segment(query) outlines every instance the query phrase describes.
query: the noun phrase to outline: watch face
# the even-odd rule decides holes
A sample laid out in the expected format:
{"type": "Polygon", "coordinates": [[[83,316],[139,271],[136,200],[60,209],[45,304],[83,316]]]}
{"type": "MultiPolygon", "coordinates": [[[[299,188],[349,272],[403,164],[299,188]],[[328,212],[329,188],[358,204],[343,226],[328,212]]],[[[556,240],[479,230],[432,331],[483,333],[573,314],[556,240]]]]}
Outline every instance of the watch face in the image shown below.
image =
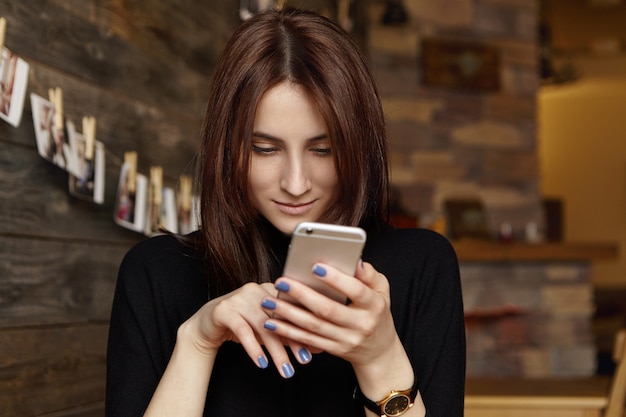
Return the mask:
{"type": "Polygon", "coordinates": [[[399,395],[388,400],[384,405],[384,410],[385,415],[390,416],[397,416],[402,414],[408,409],[410,401],[408,396],[403,395],[399,395]]]}

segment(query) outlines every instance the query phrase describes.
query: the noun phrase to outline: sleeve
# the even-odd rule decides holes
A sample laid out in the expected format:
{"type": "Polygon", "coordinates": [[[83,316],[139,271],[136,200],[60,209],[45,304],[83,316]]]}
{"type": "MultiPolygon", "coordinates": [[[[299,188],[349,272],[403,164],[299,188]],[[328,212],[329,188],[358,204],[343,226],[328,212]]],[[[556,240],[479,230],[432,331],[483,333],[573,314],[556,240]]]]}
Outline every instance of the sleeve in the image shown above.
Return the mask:
{"type": "Polygon", "coordinates": [[[112,417],[135,417],[142,416],[151,398],[163,371],[158,347],[159,332],[156,320],[154,296],[149,279],[149,274],[146,267],[148,263],[136,248],[126,255],[120,267],[112,306],[107,353],[107,374],[105,408],[105,415],[112,417]]]}
{"type": "Polygon", "coordinates": [[[427,415],[431,417],[463,417],[466,353],[464,314],[459,267],[457,257],[449,241],[442,236],[433,233],[428,245],[420,247],[422,263],[418,265],[411,282],[416,286],[410,292],[415,299],[407,302],[416,304],[409,309],[409,318],[406,322],[405,336],[406,347],[413,364],[418,386],[427,410],[427,415]]]}

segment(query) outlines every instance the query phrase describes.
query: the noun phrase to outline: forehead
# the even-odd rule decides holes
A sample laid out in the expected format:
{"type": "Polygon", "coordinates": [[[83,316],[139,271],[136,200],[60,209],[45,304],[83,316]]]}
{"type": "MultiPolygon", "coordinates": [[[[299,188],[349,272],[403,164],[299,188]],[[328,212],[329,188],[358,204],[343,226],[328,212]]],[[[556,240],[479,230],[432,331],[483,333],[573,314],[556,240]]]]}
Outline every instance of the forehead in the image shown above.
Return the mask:
{"type": "Polygon", "coordinates": [[[257,105],[254,122],[254,131],[274,136],[283,139],[290,137],[309,137],[318,136],[322,133],[327,133],[326,124],[312,97],[302,85],[287,82],[283,82],[265,91],[257,105]]]}

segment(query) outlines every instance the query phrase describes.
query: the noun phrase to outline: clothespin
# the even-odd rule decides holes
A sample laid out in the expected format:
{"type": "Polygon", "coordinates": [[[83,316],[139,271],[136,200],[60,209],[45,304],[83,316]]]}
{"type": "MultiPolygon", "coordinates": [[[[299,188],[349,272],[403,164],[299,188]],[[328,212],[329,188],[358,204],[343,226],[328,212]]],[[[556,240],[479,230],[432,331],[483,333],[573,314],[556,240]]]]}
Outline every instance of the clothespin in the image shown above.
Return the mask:
{"type": "Polygon", "coordinates": [[[49,89],[49,98],[53,105],[55,110],[54,122],[54,126],[56,129],[63,130],[64,128],[63,105],[63,96],[62,91],[60,87],[56,87],[56,89],[49,89]]]}
{"type": "Polygon", "coordinates": [[[150,169],[150,182],[152,193],[152,202],[156,205],[160,205],[162,202],[162,186],[163,172],[161,166],[152,166],[150,169]]]}
{"type": "Polygon", "coordinates": [[[1,57],[5,41],[6,29],[6,19],[2,17],[0,17],[0,57],[1,57]]]}
{"type": "Polygon", "coordinates": [[[128,167],[127,175],[126,180],[126,188],[128,192],[132,194],[136,191],[136,186],[137,164],[137,152],[133,151],[128,151],[124,153],[124,162],[128,167]]]}
{"type": "Polygon", "coordinates": [[[83,135],[85,138],[85,160],[93,160],[94,156],[95,139],[96,131],[96,119],[92,116],[88,117],[83,117],[82,121],[83,125],[83,135]]]}
{"type": "Polygon", "coordinates": [[[189,211],[191,209],[192,195],[192,184],[190,176],[183,175],[180,179],[180,208],[185,211],[189,211]]]}

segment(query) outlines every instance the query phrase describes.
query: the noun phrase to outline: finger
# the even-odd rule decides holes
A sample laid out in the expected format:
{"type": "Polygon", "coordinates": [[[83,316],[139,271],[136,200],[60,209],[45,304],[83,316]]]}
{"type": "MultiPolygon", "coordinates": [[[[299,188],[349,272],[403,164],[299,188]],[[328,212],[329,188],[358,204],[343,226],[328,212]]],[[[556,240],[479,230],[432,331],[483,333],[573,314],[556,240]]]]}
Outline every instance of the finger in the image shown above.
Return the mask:
{"type": "MultiPolygon", "coordinates": [[[[227,329],[230,335],[225,338],[241,344],[250,358],[259,368],[264,369],[268,367],[269,363],[255,332],[248,321],[238,314],[231,314],[227,311],[230,306],[222,304],[214,309],[215,324],[227,329]]],[[[259,316],[258,321],[264,321],[263,317],[259,316]]]]}
{"type": "Polygon", "coordinates": [[[283,378],[287,379],[291,378],[295,374],[295,370],[289,358],[284,344],[277,333],[274,332],[272,327],[266,327],[266,331],[259,333],[262,340],[278,371],[283,378]]]}
{"type": "Polygon", "coordinates": [[[288,340],[288,345],[295,358],[297,359],[299,363],[304,365],[309,363],[312,359],[312,354],[309,348],[302,344],[298,342],[292,340],[288,340]]]}
{"type": "Polygon", "coordinates": [[[277,317],[284,318],[290,322],[319,334],[329,334],[329,331],[324,331],[323,325],[333,323],[345,327],[350,325],[356,318],[346,305],[333,300],[304,284],[298,281],[287,278],[280,278],[276,283],[276,288],[280,291],[287,294],[298,302],[299,307],[281,298],[275,299],[276,306],[274,312],[277,317]]]}
{"type": "Polygon", "coordinates": [[[329,350],[328,340],[335,341],[346,337],[346,333],[350,331],[348,325],[353,325],[360,312],[351,312],[347,307],[328,298],[300,283],[294,283],[296,290],[300,289],[304,292],[311,292],[311,300],[319,300],[313,303],[318,311],[312,311],[296,305],[282,299],[266,297],[262,303],[263,307],[274,313],[271,320],[266,320],[265,327],[277,333],[285,339],[299,343],[297,347],[291,346],[297,358],[300,353],[298,347],[312,347],[318,350],[329,350]],[[332,319],[327,319],[321,316],[326,314],[332,319]],[[326,309],[320,305],[328,305],[326,309]]]}
{"type": "Polygon", "coordinates": [[[382,292],[389,292],[389,284],[387,278],[382,274],[377,271],[370,263],[366,262],[360,261],[356,268],[355,277],[369,287],[377,291],[382,292]]]}

